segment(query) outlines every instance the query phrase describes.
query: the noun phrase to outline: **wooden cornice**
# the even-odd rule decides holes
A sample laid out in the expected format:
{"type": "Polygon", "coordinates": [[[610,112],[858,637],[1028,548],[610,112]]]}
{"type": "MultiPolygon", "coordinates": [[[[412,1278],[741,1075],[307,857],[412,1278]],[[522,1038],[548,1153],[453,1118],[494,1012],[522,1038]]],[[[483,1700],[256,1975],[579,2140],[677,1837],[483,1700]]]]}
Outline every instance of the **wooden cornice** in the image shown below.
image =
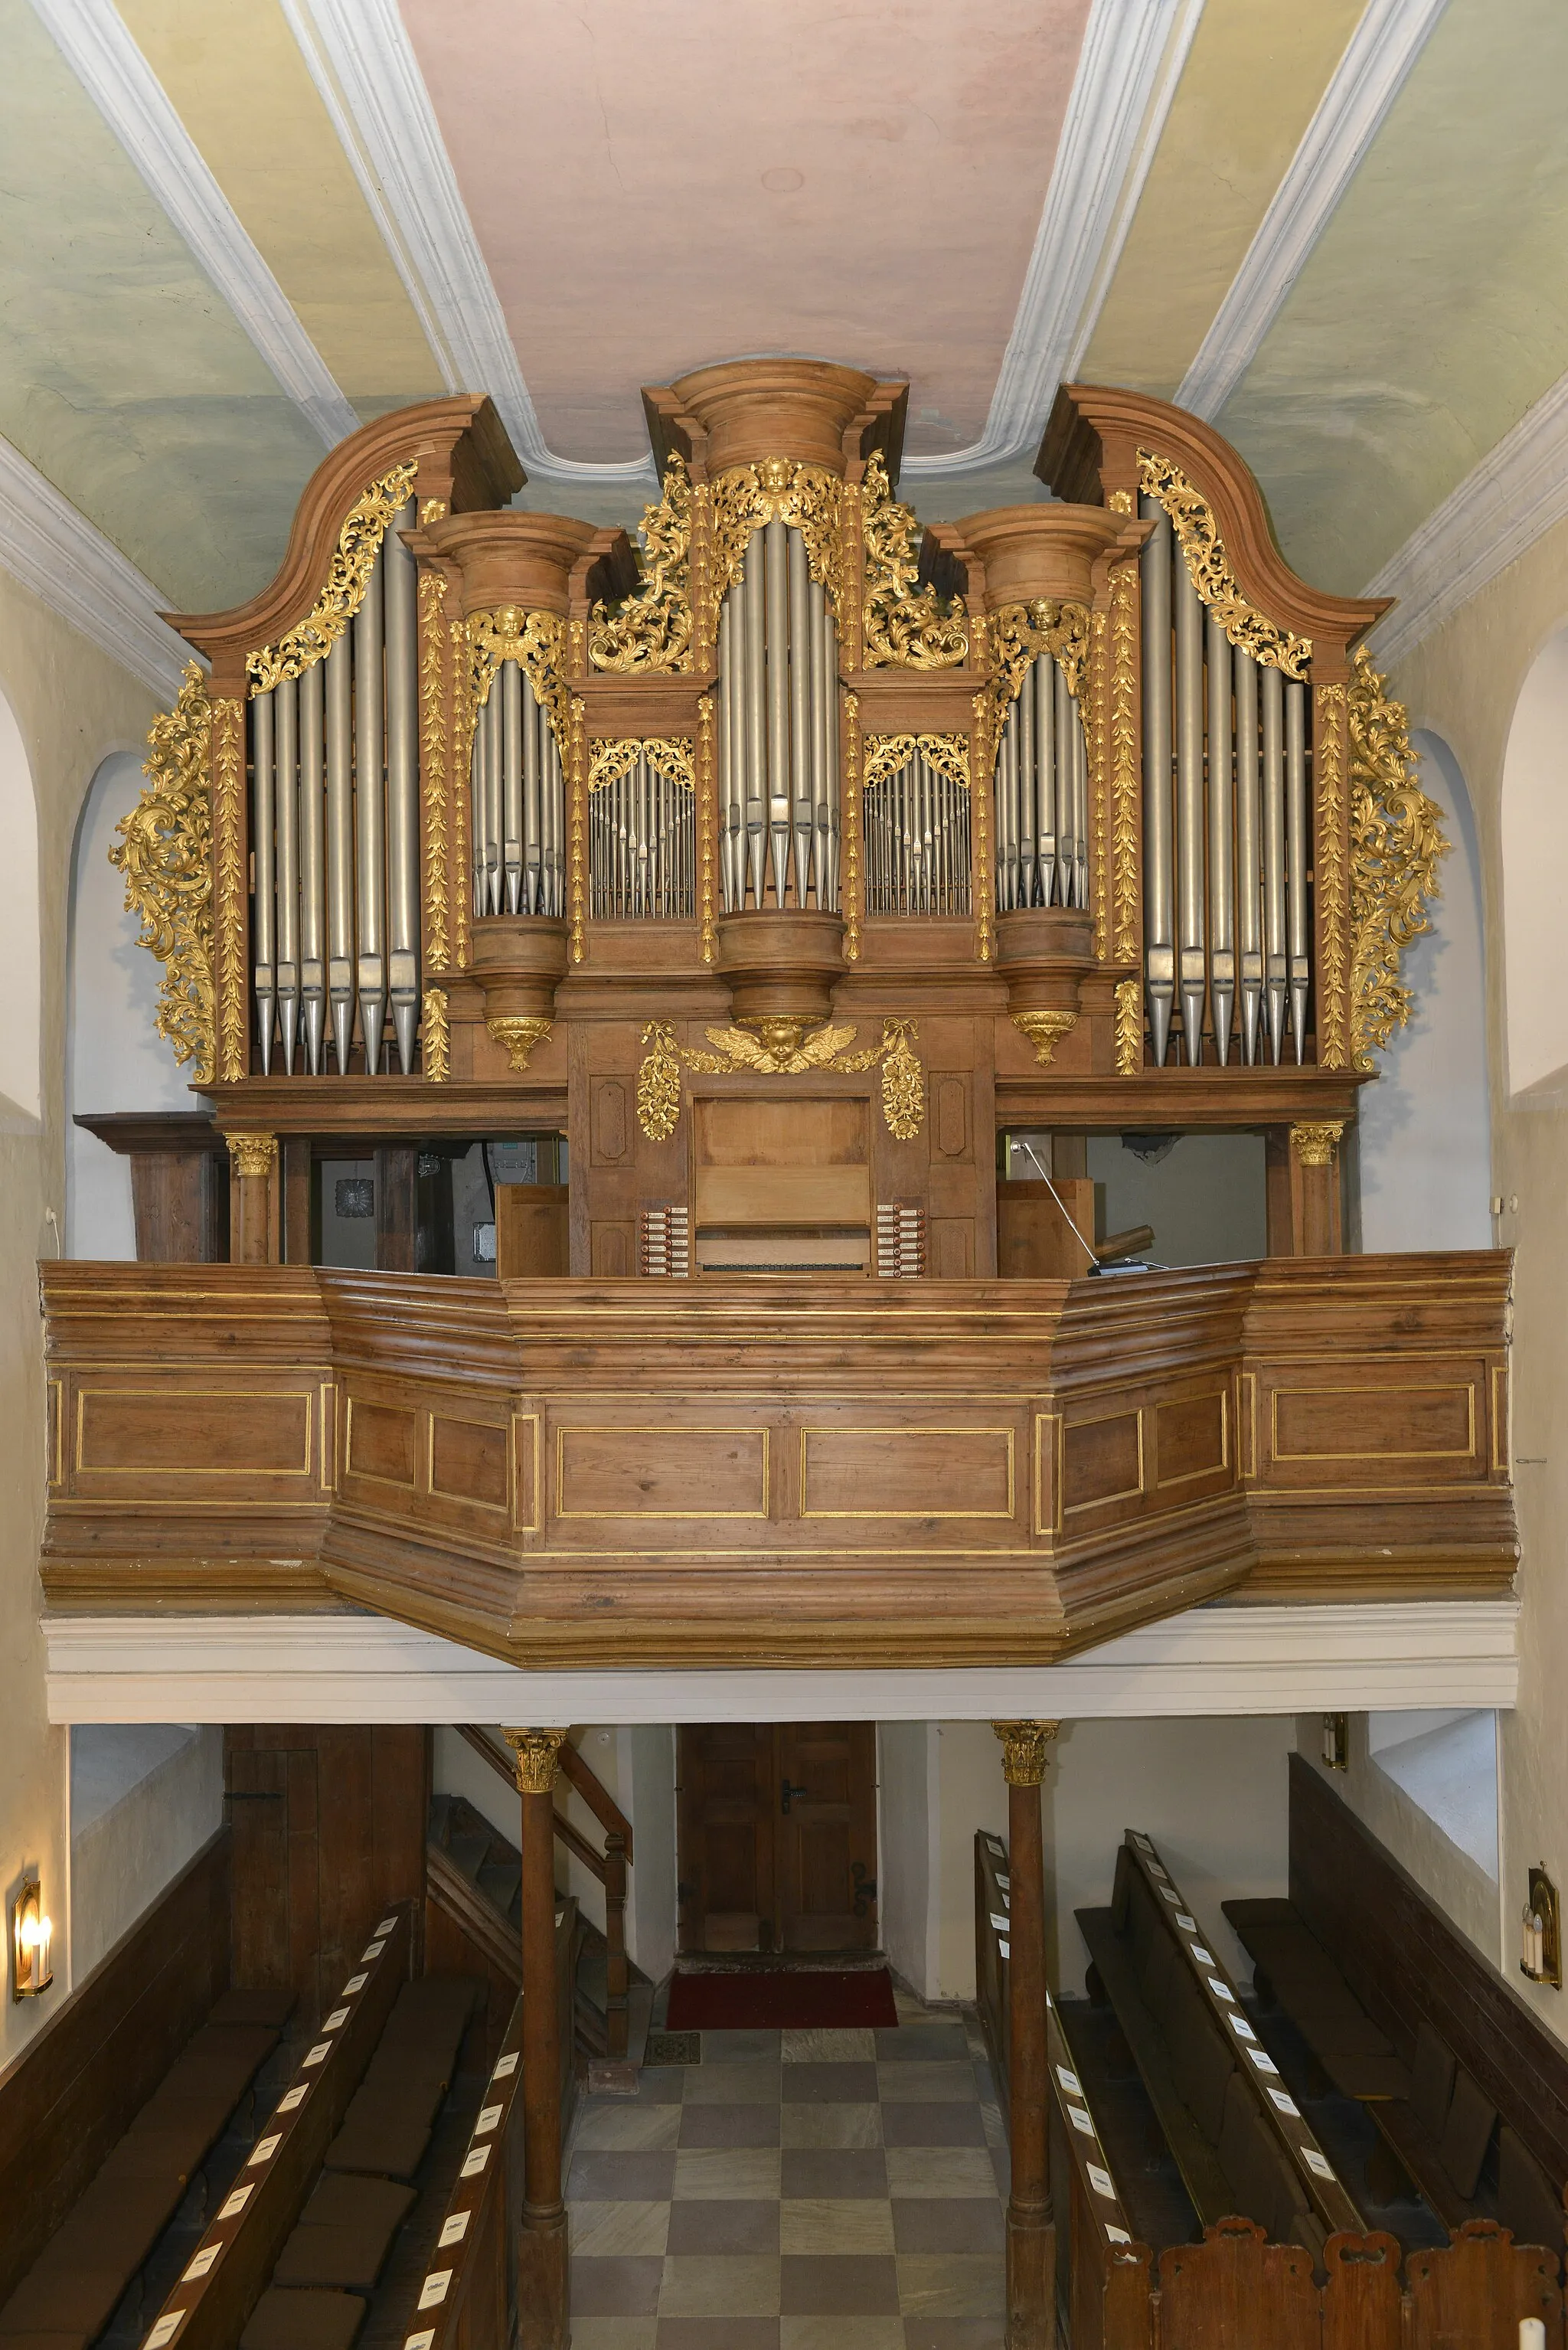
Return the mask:
{"type": "Polygon", "coordinates": [[[1169,402],[1121,388],[1066,383],[1059,389],[1033,470],[1059,498],[1083,504],[1104,504],[1117,489],[1137,494],[1139,449],[1158,453],[1179,464],[1210,506],[1240,588],[1269,619],[1313,639],[1315,652],[1342,655],[1390,608],[1390,599],[1340,597],[1314,587],[1293,572],[1279,548],[1261,488],[1241,454],[1208,423],[1169,402]]]}
{"type": "Polygon", "coordinates": [[[244,604],[224,612],[161,616],[213,662],[215,678],[242,671],[245,655],[286,632],[311,611],[346,515],[369,484],[398,463],[415,459],[420,464],[417,495],[440,498],[455,513],[500,506],[523,484],[526,477],[490,399],[465,394],[407,406],[367,425],[331,450],[302,494],[282,564],[272,582],[244,604]]]}

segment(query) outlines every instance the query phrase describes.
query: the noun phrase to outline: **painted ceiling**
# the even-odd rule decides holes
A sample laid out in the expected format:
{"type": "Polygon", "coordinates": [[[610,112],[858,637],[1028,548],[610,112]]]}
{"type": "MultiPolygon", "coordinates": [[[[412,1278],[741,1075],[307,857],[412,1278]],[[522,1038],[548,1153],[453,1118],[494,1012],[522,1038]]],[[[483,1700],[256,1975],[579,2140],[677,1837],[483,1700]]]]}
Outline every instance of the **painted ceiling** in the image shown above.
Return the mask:
{"type": "Polygon", "coordinates": [[[1568,13],[1557,0],[0,0],[0,435],[178,609],[236,603],[272,576],[303,483],[336,438],[392,405],[462,388],[495,396],[531,475],[519,502],[634,523],[652,487],[638,390],[711,359],[768,351],[822,355],[911,380],[905,494],[931,519],[1044,494],[1030,469],[1055,382],[1065,373],[1181,398],[1236,442],[1260,475],[1287,559],[1323,587],[1364,588],[1568,370],[1568,13]]]}

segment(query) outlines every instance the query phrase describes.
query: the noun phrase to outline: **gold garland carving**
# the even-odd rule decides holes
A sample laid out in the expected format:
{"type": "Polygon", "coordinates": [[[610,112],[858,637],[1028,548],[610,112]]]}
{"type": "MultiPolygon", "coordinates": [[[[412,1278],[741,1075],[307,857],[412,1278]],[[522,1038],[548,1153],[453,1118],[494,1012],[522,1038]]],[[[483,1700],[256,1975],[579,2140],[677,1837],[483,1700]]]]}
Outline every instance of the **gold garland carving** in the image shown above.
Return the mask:
{"type": "Polygon", "coordinates": [[[1056,1047],[1077,1024],[1077,1012],[1048,1009],[1012,1014],[1012,1021],[1034,1049],[1037,1066],[1051,1066],[1056,1047]]]}
{"type": "Polygon", "coordinates": [[[1002,1745],[1004,1779],[1009,1785],[1037,1787],[1043,1783],[1046,1768],[1048,1745],[1057,1735],[1059,1725],[1053,1721],[992,1721],[993,1731],[1002,1745]]]}
{"type": "Polygon", "coordinates": [[[147,788],[117,828],[123,842],[109,850],[109,860],[126,878],[126,908],[142,922],[138,943],[149,949],[163,965],[157,1014],[157,1030],[171,1044],[178,1064],[193,1061],[196,1085],[213,1080],[215,1049],[215,1005],[213,967],[213,877],[211,765],[212,713],[202,673],[195,662],[189,664],[173,710],[157,716],[148,736],[147,788]]]}
{"type": "Polygon", "coordinates": [[[445,699],[447,660],[446,629],[442,610],[448,583],[442,575],[425,571],[419,581],[419,622],[421,783],[424,807],[425,955],[438,968],[445,968],[450,954],[447,733],[445,699]]]}
{"type": "Polygon", "coordinates": [[[1167,458],[1140,449],[1138,458],[1142,490],[1167,510],[1183,553],[1189,575],[1202,602],[1218,618],[1231,643],[1293,679],[1304,680],[1312,654],[1312,641],[1270,621],[1243,598],[1231,567],[1210,507],[1181,469],[1167,458]]]}
{"type": "Polygon", "coordinates": [[[863,805],[862,753],[858,695],[846,691],[843,698],[842,749],[844,785],[842,899],[846,927],[844,950],[846,962],[853,963],[858,961],[862,909],[862,827],[863,805]]]}
{"type": "Polygon", "coordinates": [[[1373,1049],[1384,1047],[1410,1014],[1411,991],[1398,982],[1402,949],[1430,926],[1427,902],[1439,894],[1437,863],[1449,849],[1437,805],[1418,787],[1404,706],[1387,698],[1386,682],[1363,649],[1357,651],[1347,696],[1350,753],[1349,820],[1351,923],[1350,1034],[1352,1064],[1361,1071],[1373,1069],[1373,1049]]]}
{"type": "Polygon", "coordinates": [[[567,756],[570,696],[565,668],[566,624],[563,617],[545,611],[506,606],[471,614],[466,621],[474,713],[486,703],[502,663],[510,659],[519,665],[548,718],[565,766],[567,756]]]}
{"type": "Polygon", "coordinates": [[[509,1729],[503,1731],[505,1742],[514,1750],[516,1783],[520,1794],[550,1795],[555,1786],[559,1751],[567,1733],[560,1730],[538,1730],[509,1729]]]}
{"type": "Polygon", "coordinates": [[[1317,687],[1314,741],[1317,808],[1317,849],[1314,858],[1318,921],[1317,1016],[1317,1056],[1321,1067],[1343,1068],[1347,1063],[1347,1013],[1348,910],[1345,866],[1345,807],[1342,728],[1345,711],[1345,689],[1337,683],[1317,687]]]}
{"type": "Polygon", "coordinates": [[[857,1028],[827,1025],[804,1035],[799,1022],[788,1020],[764,1024],[760,1036],[736,1027],[706,1029],[711,1052],[684,1045],[670,1022],[649,1022],[641,1034],[647,1052],[637,1075],[637,1116],[643,1133],[650,1141],[664,1142],[675,1132],[681,1107],[680,1069],[712,1075],[745,1071],[759,1076],[793,1076],[818,1070],[847,1075],[880,1068],[883,1118],[890,1136],[910,1141],[920,1132],[924,1116],[924,1069],[912,1046],[919,1024],[909,1019],[888,1018],[878,1045],[852,1052],[857,1028]]]}
{"type": "Polygon", "coordinates": [[[864,537],[864,666],[897,666],[931,672],[961,665],[969,650],[968,616],[961,599],[941,599],[933,588],[919,588],[919,525],[912,509],[894,500],[882,452],[877,451],[869,459],[859,492],[864,537]]]}
{"type": "Polygon", "coordinates": [[[698,866],[698,903],[701,959],[706,965],[714,963],[717,951],[716,911],[716,867],[715,847],[717,819],[715,768],[715,704],[712,695],[702,695],[698,702],[697,801],[695,817],[699,837],[698,866]]]}
{"type": "Polygon", "coordinates": [[[444,1083],[450,1080],[450,1035],[447,995],[441,989],[432,988],[425,991],[422,1001],[421,1060],[422,1074],[429,1083],[444,1083]]]}
{"type": "Polygon", "coordinates": [[[472,691],[472,662],[465,620],[455,616],[448,630],[448,671],[452,727],[452,870],[456,881],[451,894],[455,968],[467,968],[471,958],[470,924],[472,886],[468,834],[469,817],[469,787],[476,716],[472,691]]]}
{"type": "Polygon", "coordinates": [[[283,680],[295,678],[325,655],[362,606],[370,574],[387,531],[410,496],[417,473],[417,463],[410,460],[393,468],[369,485],[348,512],[329,563],[326,584],[311,613],[272,645],[249,654],[246,664],[252,695],[268,690],[283,680]]]}
{"type": "Polygon", "coordinates": [[[844,608],[845,584],[842,577],[841,512],[846,489],[837,476],[809,462],[773,458],[732,468],[719,476],[711,490],[711,543],[707,586],[709,609],[706,640],[717,642],[719,608],[723,597],[741,574],[753,534],[775,518],[800,529],[805,546],[811,580],[825,587],[836,620],[844,608]]]}
{"type": "Polygon", "coordinates": [[[1304,1122],[1291,1126],[1290,1136],[1292,1149],[1299,1164],[1304,1168],[1331,1166],[1344,1131],[1345,1120],[1304,1122]]]}
{"type": "Polygon", "coordinates": [[[226,1137],[234,1172],[242,1179],[265,1180],[272,1176],[277,1166],[279,1152],[278,1141],[275,1133],[252,1129],[232,1130],[226,1137]]]}
{"type": "MultiPolygon", "coordinates": [[[[982,963],[992,960],[993,917],[990,827],[991,790],[983,787],[971,793],[971,856],[973,868],[971,895],[976,924],[976,956],[982,963]]],[[[993,698],[988,688],[972,698],[975,772],[989,778],[994,770],[998,733],[993,698]]]]}
{"type": "Polygon", "coordinates": [[[692,665],[693,618],[691,591],[691,490],[684,462],[673,454],[666,464],[661,502],[645,508],[639,533],[645,558],[644,578],[636,591],[615,607],[596,601],[589,613],[587,659],[596,671],[652,674],[690,671],[692,665]]]}
{"type": "Polygon", "coordinates": [[[867,793],[904,766],[918,753],[948,779],[967,791],[971,785],[968,738],[961,734],[919,734],[873,735],[865,737],[864,791],[867,793]]]}
{"type": "Polygon", "coordinates": [[[631,769],[640,757],[688,788],[696,788],[692,743],[686,738],[604,738],[595,744],[587,773],[587,787],[590,794],[612,785],[631,769]]]}
{"type": "Polygon", "coordinates": [[[244,706],[242,701],[223,699],[213,703],[213,849],[216,881],[214,964],[218,1077],[224,1083],[239,1082],[247,1073],[247,986],[243,957],[247,889],[244,843],[244,706]]]}
{"type": "Polygon", "coordinates": [[[568,916],[571,962],[579,963],[585,955],[587,896],[587,706],[582,697],[571,697],[569,713],[569,754],[565,762],[568,808],[568,916]]]}
{"type": "Polygon", "coordinates": [[[428,497],[421,502],[420,512],[420,522],[422,528],[444,518],[447,509],[446,501],[433,497],[428,497]]]}
{"type": "MultiPolygon", "coordinates": [[[[1122,564],[1113,572],[1110,584],[1108,756],[1110,805],[1110,958],[1120,964],[1138,962],[1138,865],[1141,836],[1137,724],[1137,584],[1133,567],[1122,564]]],[[[1116,1065],[1119,1074],[1135,1075],[1142,1063],[1142,1010],[1139,981],[1127,978],[1116,987],[1115,1032],[1116,1065]]]]}
{"type": "Polygon", "coordinates": [[[1094,952],[1100,962],[1107,959],[1109,945],[1109,868],[1108,681],[1108,614],[1103,607],[1092,613],[1088,690],[1080,705],[1085,719],[1091,812],[1094,926],[1094,952]]]}

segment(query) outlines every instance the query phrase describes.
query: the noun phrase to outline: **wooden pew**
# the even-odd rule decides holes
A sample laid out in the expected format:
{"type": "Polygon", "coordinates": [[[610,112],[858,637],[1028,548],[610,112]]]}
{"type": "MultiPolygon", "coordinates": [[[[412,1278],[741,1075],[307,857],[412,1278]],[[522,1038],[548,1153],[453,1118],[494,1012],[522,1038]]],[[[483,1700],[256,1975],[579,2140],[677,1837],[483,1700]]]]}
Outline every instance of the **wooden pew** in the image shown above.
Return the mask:
{"type": "Polygon", "coordinates": [[[515,2303],[515,2237],[524,2184],[521,2106],[523,2002],[517,1999],[438,2233],[435,2257],[421,2283],[405,2350],[491,2350],[511,2340],[515,2303]]]}
{"type": "Polygon", "coordinates": [[[1006,1846],[999,1837],[979,1830],[974,1836],[977,2011],[989,2052],[994,2082],[1004,2118],[1008,2114],[1010,2082],[1010,2013],[1008,1982],[1011,1884],[1006,1846]]]}
{"type": "MultiPolygon", "coordinates": [[[[410,1914],[406,1905],[384,1916],[265,2127],[232,2191],[223,2201],[144,2338],[143,2350],[234,2350],[302,2210],[306,2196],[380,2037],[410,1965],[410,1914]]],[[[290,2350],[307,2350],[301,2336],[290,2350]]]]}
{"type": "Polygon", "coordinates": [[[1054,2003],[1047,2002],[1046,2045],[1050,2079],[1050,2171],[1057,2250],[1057,2300],[1073,2350],[1146,2350],[1151,2340],[1150,2248],[1136,2240],[1132,2223],[1105,2150],[1076,2061],[1054,2003]]]}
{"type": "Polygon", "coordinates": [[[1277,2066],[1245,2013],[1235,1986],[1213,1953],[1149,1838],[1129,1829],[1119,1853],[1112,1908],[1077,1912],[1080,1926],[1199,2217],[1206,2225],[1243,2212],[1276,2241],[1302,2242],[1319,2262],[1329,2233],[1363,2229],[1360,2212],[1282,2082],[1277,2066]]]}

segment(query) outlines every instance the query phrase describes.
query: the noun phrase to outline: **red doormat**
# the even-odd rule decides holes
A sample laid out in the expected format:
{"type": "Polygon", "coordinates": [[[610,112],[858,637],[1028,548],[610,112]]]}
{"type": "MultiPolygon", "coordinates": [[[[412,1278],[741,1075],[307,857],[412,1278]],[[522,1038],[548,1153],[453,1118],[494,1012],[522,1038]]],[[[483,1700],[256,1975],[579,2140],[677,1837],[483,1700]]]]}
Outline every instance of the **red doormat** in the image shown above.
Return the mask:
{"type": "Polygon", "coordinates": [[[890,2027],[898,2023],[890,1978],[887,1968],[839,1971],[759,1970],[673,1975],[666,2021],[669,2030],[890,2027]]]}

